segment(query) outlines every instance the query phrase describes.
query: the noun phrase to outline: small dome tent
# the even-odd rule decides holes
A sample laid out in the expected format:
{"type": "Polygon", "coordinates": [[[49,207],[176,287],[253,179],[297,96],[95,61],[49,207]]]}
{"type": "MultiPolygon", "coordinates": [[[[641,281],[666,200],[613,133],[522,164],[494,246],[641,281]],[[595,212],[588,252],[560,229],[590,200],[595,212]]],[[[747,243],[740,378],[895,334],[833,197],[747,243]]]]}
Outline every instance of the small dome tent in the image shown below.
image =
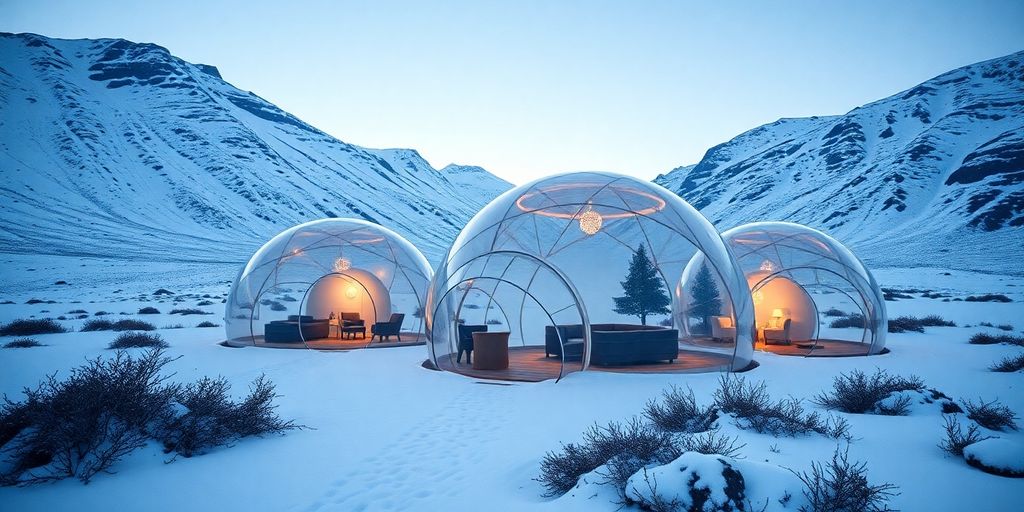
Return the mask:
{"type": "Polygon", "coordinates": [[[332,218],[308,222],[283,231],[261,247],[241,270],[234,282],[226,304],[225,323],[228,344],[235,346],[260,346],[284,348],[349,349],[384,344],[423,342],[423,316],[426,294],[432,271],[424,256],[409,242],[389,229],[360,219],[332,218]]]}
{"type": "Polygon", "coordinates": [[[485,378],[535,381],[560,378],[570,372],[590,368],[632,372],[739,371],[752,365],[752,307],[744,276],[736,266],[717,231],[700,213],[672,192],[652,183],[612,173],[576,172],[543,178],[510,190],[482,209],[460,233],[438,269],[428,294],[426,322],[430,361],[439,369],[485,378]],[[727,315],[733,328],[731,336],[707,344],[691,343],[690,329],[681,329],[670,294],[693,254],[705,254],[709,279],[714,284],[718,307],[704,308],[717,315],[727,315]]]}
{"type": "Polygon", "coordinates": [[[868,355],[880,353],[884,348],[887,329],[887,319],[883,294],[872,274],[852,252],[836,240],[822,232],[802,225],[785,222],[759,222],[739,226],[724,232],[722,236],[745,275],[751,293],[757,330],[757,347],[772,352],[790,355],[819,356],[868,355]]]}

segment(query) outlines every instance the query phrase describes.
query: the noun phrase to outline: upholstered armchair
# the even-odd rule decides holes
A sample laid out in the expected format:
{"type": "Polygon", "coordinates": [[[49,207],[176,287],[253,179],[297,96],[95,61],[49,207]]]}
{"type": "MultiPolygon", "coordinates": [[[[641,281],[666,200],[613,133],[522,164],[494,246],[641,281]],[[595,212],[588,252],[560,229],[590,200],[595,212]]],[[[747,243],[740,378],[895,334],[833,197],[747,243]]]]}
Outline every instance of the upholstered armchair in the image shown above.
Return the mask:
{"type": "Polygon", "coordinates": [[[791,319],[785,319],[782,328],[765,328],[763,332],[766,345],[790,345],[791,341],[790,337],[791,319]]]}
{"type": "Polygon", "coordinates": [[[371,328],[371,343],[375,337],[379,337],[382,342],[389,338],[392,334],[398,337],[398,341],[401,342],[400,331],[405,315],[401,313],[393,313],[388,322],[376,322],[371,328]]]}
{"type": "Polygon", "coordinates": [[[727,342],[725,341],[735,341],[736,335],[736,329],[733,323],[732,317],[726,316],[710,316],[711,325],[712,339],[715,341],[727,342]]]}

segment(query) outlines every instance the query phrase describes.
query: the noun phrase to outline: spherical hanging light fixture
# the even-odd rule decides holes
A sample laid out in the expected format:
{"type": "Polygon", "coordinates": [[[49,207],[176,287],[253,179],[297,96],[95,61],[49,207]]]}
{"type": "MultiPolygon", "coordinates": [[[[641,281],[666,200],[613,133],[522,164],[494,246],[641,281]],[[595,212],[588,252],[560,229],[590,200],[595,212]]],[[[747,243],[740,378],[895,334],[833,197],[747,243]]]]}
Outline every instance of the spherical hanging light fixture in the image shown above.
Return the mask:
{"type": "Polygon", "coordinates": [[[339,258],[333,263],[333,268],[335,272],[343,272],[349,270],[351,267],[351,263],[349,259],[343,258],[339,258]]]}
{"type": "Polygon", "coordinates": [[[589,205],[579,218],[579,229],[584,233],[588,235],[594,235],[601,229],[603,222],[602,216],[589,205]]]}
{"type": "Polygon", "coordinates": [[[774,269],[772,262],[768,260],[764,260],[761,264],[760,266],[760,270],[763,271],[768,272],[772,272],[774,269]]]}

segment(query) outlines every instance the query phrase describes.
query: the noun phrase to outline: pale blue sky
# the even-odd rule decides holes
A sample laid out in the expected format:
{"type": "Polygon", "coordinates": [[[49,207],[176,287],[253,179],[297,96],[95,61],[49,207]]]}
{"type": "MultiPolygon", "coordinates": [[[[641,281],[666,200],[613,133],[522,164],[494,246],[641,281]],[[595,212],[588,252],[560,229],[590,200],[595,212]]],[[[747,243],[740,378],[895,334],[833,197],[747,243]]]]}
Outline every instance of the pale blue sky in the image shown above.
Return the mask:
{"type": "Polygon", "coordinates": [[[469,1],[465,2],[321,1],[32,1],[0,0],[0,30],[72,38],[117,37],[160,44],[186,60],[216,65],[229,83],[252,91],[344,141],[371,147],[412,147],[438,168],[450,162],[481,165],[514,183],[561,171],[588,169],[610,170],[648,178],[677,166],[697,162],[709,148],[753,127],[784,117],[837,114],[897,92],[950,69],[1024,49],[1024,1],[890,1],[641,2],[469,1]]]}

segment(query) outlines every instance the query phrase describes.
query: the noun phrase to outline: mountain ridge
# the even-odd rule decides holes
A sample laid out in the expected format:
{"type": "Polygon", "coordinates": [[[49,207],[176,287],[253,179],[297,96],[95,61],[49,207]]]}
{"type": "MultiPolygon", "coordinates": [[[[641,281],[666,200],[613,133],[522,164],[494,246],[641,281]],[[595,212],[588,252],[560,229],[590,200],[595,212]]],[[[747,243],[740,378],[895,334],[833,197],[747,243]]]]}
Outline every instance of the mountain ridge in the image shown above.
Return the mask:
{"type": "Polygon", "coordinates": [[[187,63],[159,45],[116,39],[54,39],[34,34],[0,34],[0,175],[5,183],[0,188],[0,238],[8,252],[127,258],[160,261],[244,261],[260,244],[291,225],[321,217],[352,216],[382,223],[407,237],[436,261],[464,223],[493,196],[512,185],[482,170],[474,175],[481,190],[467,196],[463,178],[434,169],[417,151],[403,148],[373,149],[342,142],[255,95],[226,83],[213,65],[187,63]]]}
{"type": "Polygon", "coordinates": [[[688,200],[721,229],[759,220],[786,220],[806,224],[833,234],[874,266],[934,266],[1024,274],[1024,266],[1015,255],[1024,241],[1024,51],[954,69],[893,95],[853,109],[843,115],[780,119],[744,132],[708,150],[700,162],[661,174],[653,180],[688,200]]]}

